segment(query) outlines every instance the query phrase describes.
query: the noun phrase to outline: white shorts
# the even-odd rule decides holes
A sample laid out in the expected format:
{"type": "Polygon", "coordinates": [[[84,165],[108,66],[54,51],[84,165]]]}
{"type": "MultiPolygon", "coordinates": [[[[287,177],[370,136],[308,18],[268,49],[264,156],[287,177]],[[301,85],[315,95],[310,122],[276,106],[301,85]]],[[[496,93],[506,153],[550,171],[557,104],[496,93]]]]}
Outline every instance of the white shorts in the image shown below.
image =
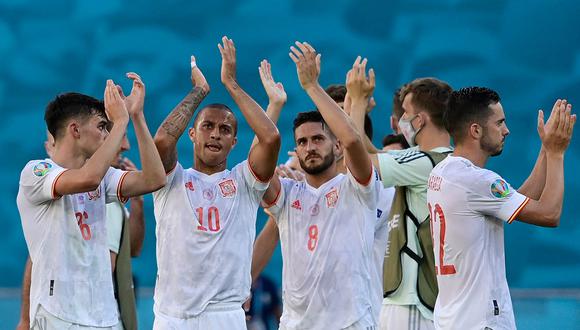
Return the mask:
{"type": "Polygon", "coordinates": [[[421,313],[415,305],[393,305],[382,305],[380,316],[379,325],[379,330],[433,330],[435,329],[433,321],[423,317],[421,313]]]}
{"type": "Polygon", "coordinates": [[[225,329],[232,330],[247,330],[246,326],[245,313],[240,304],[224,305],[209,307],[203,312],[197,316],[186,319],[176,318],[156,312],[153,328],[155,330],[221,330],[225,329]]]}
{"type": "Polygon", "coordinates": [[[117,325],[110,327],[97,327],[85,326],[68,322],[61,319],[51,314],[47,311],[40,305],[34,318],[31,322],[31,330],[75,330],[79,329],[86,330],[123,330],[122,324],[120,321],[117,325]]]}

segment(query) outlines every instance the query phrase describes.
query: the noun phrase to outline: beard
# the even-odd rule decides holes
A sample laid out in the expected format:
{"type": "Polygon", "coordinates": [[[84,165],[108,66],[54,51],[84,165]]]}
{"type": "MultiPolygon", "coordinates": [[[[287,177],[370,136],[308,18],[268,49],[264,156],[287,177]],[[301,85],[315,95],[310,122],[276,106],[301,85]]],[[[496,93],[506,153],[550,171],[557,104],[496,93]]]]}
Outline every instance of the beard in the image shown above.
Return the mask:
{"type": "Polygon", "coordinates": [[[484,135],[482,139],[481,141],[480,139],[480,145],[481,149],[489,154],[493,157],[501,154],[503,150],[503,141],[505,141],[505,136],[500,143],[494,143],[489,139],[489,135],[484,131],[484,135]]]}
{"type": "Polygon", "coordinates": [[[306,164],[306,160],[300,159],[299,157],[299,162],[301,167],[306,173],[311,175],[315,175],[319,174],[323,172],[333,165],[335,162],[335,157],[333,152],[332,151],[323,157],[322,162],[321,164],[311,166],[306,164]]]}

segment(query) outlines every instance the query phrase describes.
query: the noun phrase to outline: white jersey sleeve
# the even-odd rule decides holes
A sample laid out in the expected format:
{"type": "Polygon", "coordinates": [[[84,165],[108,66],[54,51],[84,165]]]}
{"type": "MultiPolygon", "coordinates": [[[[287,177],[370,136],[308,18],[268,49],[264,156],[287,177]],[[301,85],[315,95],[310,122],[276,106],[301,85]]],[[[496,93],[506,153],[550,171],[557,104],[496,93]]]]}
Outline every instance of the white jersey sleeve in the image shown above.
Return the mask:
{"type": "Polygon", "coordinates": [[[368,182],[359,182],[348,170],[347,175],[349,182],[353,187],[355,192],[361,203],[361,204],[373,209],[376,208],[377,203],[377,199],[379,195],[381,188],[378,178],[378,174],[373,167],[371,175],[368,182]]]}
{"type": "Polygon", "coordinates": [[[127,198],[123,197],[121,194],[121,188],[124,181],[125,177],[129,172],[110,167],[106,173],[103,179],[105,186],[105,190],[106,203],[119,202],[123,203],[127,202],[127,198]]]}
{"type": "Polygon", "coordinates": [[[525,206],[530,199],[521,194],[511,187],[505,180],[495,173],[488,170],[483,169],[479,171],[477,180],[470,181],[467,198],[468,206],[474,211],[500,219],[511,223],[525,206]]]}
{"type": "Polygon", "coordinates": [[[278,223],[280,216],[279,216],[285,204],[286,196],[288,192],[297,181],[287,178],[279,178],[280,182],[280,190],[274,200],[270,205],[265,205],[264,208],[266,213],[270,216],[274,218],[274,220],[278,223]]]}
{"type": "Polygon", "coordinates": [[[116,202],[112,203],[106,204],[106,210],[105,215],[106,219],[107,239],[109,250],[115,253],[119,252],[120,243],[124,219],[123,214],[124,210],[122,204],[116,202]]]}
{"type": "Polygon", "coordinates": [[[24,168],[21,173],[20,182],[20,189],[22,190],[23,194],[32,204],[36,205],[41,204],[47,201],[60,198],[54,191],[55,185],[58,179],[66,170],[49,159],[39,160],[30,161],[24,168]]]}

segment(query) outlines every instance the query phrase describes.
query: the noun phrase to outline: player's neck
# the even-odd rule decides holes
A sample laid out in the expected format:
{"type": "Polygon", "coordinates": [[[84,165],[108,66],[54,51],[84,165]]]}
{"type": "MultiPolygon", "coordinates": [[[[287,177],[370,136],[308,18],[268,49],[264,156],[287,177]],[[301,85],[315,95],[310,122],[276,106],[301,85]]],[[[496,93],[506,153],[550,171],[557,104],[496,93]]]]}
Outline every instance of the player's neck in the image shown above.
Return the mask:
{"type": "Polygon", "coordinates": [[[319,188],[322,185],[338,175],[339,173],[337,169],[336,163],[332,165],[324,171],[320,173],[313,175],[307,173],[305,174],[306,180],[307,183],[311,186],[315,188],[319,188]]]}
{"type": "Polygon", "coordinates": [[[198,158],[194,157],[194,164],[193,168],[197,171],[203,173],[207,175],[212,175],[219,172],[226,170],[227,166],[227,159],[225,159],[222,163],[215,165],[211,166],[206,164],[203,162],[198,158]]]}
{"type": "Polygon", "coordinates": [[[456,146],[453,152],[453,156],[462,157],[469,160],[475,165],[481,168],[484,168],[489,156],[487,153],[483,151],[480,147],[464,145],[456,145],[456,146]]]}
{"type": "Polygon", "coordinates": [[[88,158],[82,151],[69,144],[65,143],[56,143],[52,152],[52,156],[50,157],[55,163],[64,168],[71,169],[77,169],[82,167],[86,162],[88,158]]]}
{"type": "Polygon", "coordinates": [[[439,147],[450,147],[450,136],[447,131],[438,128],[433,126],[426,126],[417,134],[416,141],[421,151],[429,151],[439,147]]]}

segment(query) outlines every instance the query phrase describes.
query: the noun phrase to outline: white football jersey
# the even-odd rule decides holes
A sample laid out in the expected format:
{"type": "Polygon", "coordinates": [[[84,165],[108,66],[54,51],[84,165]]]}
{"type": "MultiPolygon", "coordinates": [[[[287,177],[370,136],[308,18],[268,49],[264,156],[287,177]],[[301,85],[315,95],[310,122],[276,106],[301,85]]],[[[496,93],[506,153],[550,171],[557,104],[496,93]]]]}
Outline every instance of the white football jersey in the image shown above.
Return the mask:
{"type": "Polygon", "coordinates": [[[199,315],[209,304],[230,303],[242,303],[249,297],[251,284],[250,270],[257,212],[262,197],[269,184],[256,179],[249,166],[246,160],[230,170],[226,170],[209,176],[193,169],[185,169],[178,163],[175,169],[168,175],[167,186],[154,193],[154,202],[156,222],[158,276],[154,295],[154,312],[177,318],[188,318],[199,315]]]}
{"type": "Polygon", "coordinates": [[[377,221],[377,201],[380,185],[374,174],[368,185],[364,186],[357,182],[351,174],[339,174],[316,189],[304,181],[281,179],[281,191],[273,206],[269,208],[277,222],[281,242],[283,262],[283,314],[281,320],[281,329],[340,329],[350,326],[371,310],[374,299],[371,292],[374,267],[373,245],[374,241],[375,225],[377,221]]]}
{"type": "Polygon", "coordinates": [[[395,192],[395,188],[391,187],[385,188],[381,187],[378,200],[373,247],[373,254],[374,264],[372,276],[372,294],[375,300],[373,303],[373,312],[377,321],[379,318],[380,311],[382,307],[383,295],[383,266],[388,238],[388,216],[390,212],[395,192]]]}
{"type": "Polygon", "coordinates": [[[111,168],[107,172],[98,189],[94,191],[59,197],[55,195],[54,188],[59,176],[66,171],[50,159],[30,161],[21,172],[20,183],[17,201],[25,237],[33,265],[30,294],[30,319],[33,320],[40,304],[46,311],[63,320],[87,326],[100,327],[112,326],[118,323],[117,303],[114,297],[109,250],[107,244],[107,234],[105,214],[105,203],[120,200],[119,191],[126,172],[111,168]]]}
{"type": "Polygon", "coordinates": [[[511,223],[525,206],[529,199],[515,190],[496,173],[476,166],[468,160],[461,157],[449,156],[434,168],[429,178],[427,198],[430,209],[435,261],[439,291],[434,312],[436,329],[516,329],[505,269],[504,246],[504,222],[511,223]]]}

